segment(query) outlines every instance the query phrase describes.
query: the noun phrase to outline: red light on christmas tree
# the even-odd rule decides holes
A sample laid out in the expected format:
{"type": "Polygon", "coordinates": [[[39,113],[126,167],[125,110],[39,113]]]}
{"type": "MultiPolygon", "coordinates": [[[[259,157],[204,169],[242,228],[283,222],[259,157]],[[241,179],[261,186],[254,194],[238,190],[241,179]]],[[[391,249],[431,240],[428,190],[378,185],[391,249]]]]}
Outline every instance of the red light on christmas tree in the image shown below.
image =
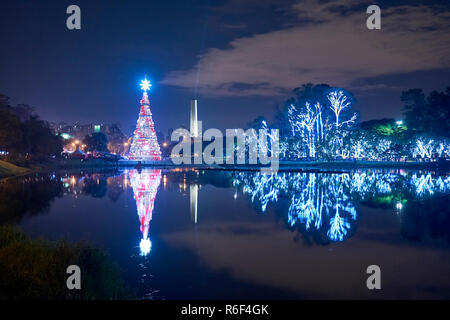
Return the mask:
{"type": "Polygon", "coordinates": [[[133,138],[133,141],[130,148],[129,157],[130,160],[160,160],[162,159],[159,145],[157,139],[152,118],[152,114],[150,110],[150,105],[147,93],[151,86],[150,82],[146,79],[141,82],[140,86],[144,92],[139,104],[141,104],[139,116],[133,138]]]}

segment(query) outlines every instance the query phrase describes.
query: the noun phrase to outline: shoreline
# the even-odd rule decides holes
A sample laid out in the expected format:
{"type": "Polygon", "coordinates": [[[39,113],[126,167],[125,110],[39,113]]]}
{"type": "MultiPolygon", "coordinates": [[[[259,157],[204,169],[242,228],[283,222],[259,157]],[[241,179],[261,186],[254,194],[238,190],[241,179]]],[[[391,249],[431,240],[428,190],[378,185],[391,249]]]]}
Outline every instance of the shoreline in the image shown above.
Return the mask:
{"type": "MultiPolygon", "coordinates": [[[[96,159],[87,161],[83,161],[76,159],[66,159],[59,161],[53,161],[46,163],[39,163],[35,164],[30,168],[19,167],[4,161],[0,161],[0,168],[3,169],[3,174],[0,174],[0,180],[41,172],[72,169],[77,170],[105,170],[127,168],[137,168],[180,169],[203,170],[238,171],[260,171],[268,166],[245,164],[246,165],[216,164],[212,165],[202,164],[174,164],[169,160],[146,162],[139,164],[135,161],[116,161],[96,159]],[[5,168],[11,169],[8,172],[5,168]]],[[[340,173],[356,169],[396,169],[419,170],[446,172],[450,172],[450,161],[442,162],[395,162],[361,161],[352,162],[348,161],[334,161],[330,162],[322,161],[280,161],[277,171],[281,172],[296,171],[334,172],[340,173]]]]}
{"type": "MultiPolygon", "coordinates": [[[[450,161],[438,162],[427,162],[411,161],[407,162],[379,161],[295,161],[280,161],[277,171],[300,171],[304,169],[309,169],[320,170],[325,169],[329,171],[333,169],[353,169],[362,168],[367,169],[371,168],[400,169],[412,169],[436,171],[450,171],[450,161]]],[[[212,165],[202,164],[184,164],[178,165],[174,164],[169,160],[161,161],[150,161],[139,164],[135,161],[119,161],[117,167],[140,167],[177,168],[184,168],[204,170],[219,170],[242,171],[259,171],[262,169],[269,169],[269,166],[246,164],[216,164],[212,165]]]]}
{"type": "MultiPolygon", "coordinates": [[[[87,161],[82,161],[75,159],[66,159],[59,161],[50,167],[52,169],[93,169],[100,168],[104,169],[115,168],[144,168],[177,169],[218,170],[243,171],[259,171],[264,168],[268,169],[268,166],[245,164],[214,164],[210,165],[206,164],[175,164],[170,160],[167,159],[159,161],[144,161],[138,164],[138,161],[122,160],[116,161],[95,159],[87,161]]],[[[411,169],[435,171],[450,171],[450,161],[440,162],[427,162],[411,161],[407,162],[379,161],[317,161],[280,161],[278,171],[300,171],[305,169],[324,170],[328,171],[333,170],[349,170],[361,168],[368,169],[372,168],[375,169],[379,168],[392,169],[411,169]]]]}
{"type": "Polygon", "coordinates": [[[32,168],[28,168],[17,166],[11,163],[6,161],[0,160],[0,180],[8,179],[9,178],[13,177],[17,177],[30,174],[36,171],[32,168]]]}

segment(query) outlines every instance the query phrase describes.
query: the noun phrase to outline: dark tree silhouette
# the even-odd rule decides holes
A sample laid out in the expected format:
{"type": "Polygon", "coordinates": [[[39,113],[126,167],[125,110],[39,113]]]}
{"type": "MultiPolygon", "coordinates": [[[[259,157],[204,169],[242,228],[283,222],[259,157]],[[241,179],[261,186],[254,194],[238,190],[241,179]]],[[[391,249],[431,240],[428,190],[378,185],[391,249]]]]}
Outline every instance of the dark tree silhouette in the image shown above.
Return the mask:
{"type": "Polygon", "coordinates": [[[96,132],[86,136],[83,142],[86,146],[86,150],[89,151],[100,151],[104,152],[108,151],[107,145],[108,143],[108,139],[106,135],[104,133],[100,132],[96,132]]]}
{"type": "Polygon", "coordinates": [[[445,92],[432,91],[427,98],[421,89],[411,89],[403,92],[400,99],[404,104],[404,116],[407,127],[412,131],[416,133],[426,133],[439,136],[450,137],[450,87],[448,87],[445,92]]]}
{"type": "Polygon", "coordinates": [[[31,119],[25,121],[22,126],[24,136],[23,147],[26,152],[32,155],[36,159],[41,160],[47,158],[50,156],[57,155],[61,152],[63,145],[62,141],[60,137],[55,135],[49,127],[49,124],[45,121],[36,119],[32,117],[31,119]]]}

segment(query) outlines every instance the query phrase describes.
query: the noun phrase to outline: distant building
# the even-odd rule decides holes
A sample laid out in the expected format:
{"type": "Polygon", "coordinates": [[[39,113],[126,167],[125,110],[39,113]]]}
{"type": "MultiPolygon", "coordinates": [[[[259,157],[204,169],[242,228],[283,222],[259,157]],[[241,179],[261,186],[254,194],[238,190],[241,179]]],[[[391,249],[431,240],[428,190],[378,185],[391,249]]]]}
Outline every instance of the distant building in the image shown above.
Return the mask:
{"type": "Polygon", "coordinates": [[[108,135],[113,135],[118,133],[117,131],[121,132],[119,123],[109,124],[79,124],[81,123],[68,124],[64,122],[57,123],[53,122],[49,125],[55,134],[65,134],[77,139],[83,139],[87,135],[98,132],[102,132],[108,135]]]}

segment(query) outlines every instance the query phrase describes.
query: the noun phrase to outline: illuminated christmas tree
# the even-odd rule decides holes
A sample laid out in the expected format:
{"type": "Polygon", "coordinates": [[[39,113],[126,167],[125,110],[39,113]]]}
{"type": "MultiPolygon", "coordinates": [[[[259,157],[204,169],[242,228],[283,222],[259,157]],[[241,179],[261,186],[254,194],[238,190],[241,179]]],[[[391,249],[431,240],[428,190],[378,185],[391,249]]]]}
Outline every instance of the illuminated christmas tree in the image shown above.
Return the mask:
{"type": "Polygon", "coordinates": [[[147,93],[151,86],[150,82],[146,79],[141,81],[141,87],[144,92],[140,104],[141,104],[139,116],[133,138],[133,141],[130,148],[129,159],[134,160],[161,160],[161,151],[157,139],[152,118],[152,114],[150,110],[150,105],[147,93]]]}

